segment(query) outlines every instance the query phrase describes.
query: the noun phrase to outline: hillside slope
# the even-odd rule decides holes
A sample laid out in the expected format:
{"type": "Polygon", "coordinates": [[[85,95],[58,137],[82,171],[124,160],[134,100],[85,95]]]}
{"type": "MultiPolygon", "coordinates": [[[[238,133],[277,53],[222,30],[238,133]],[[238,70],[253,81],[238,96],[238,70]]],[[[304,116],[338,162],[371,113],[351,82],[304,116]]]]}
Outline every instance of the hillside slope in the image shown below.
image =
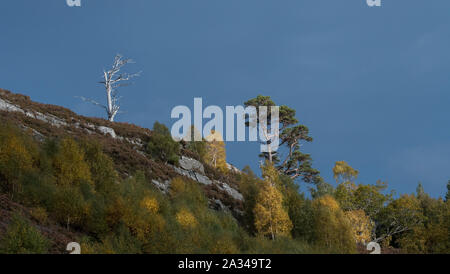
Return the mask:
{"type": "MultiPolygon", "coordinates": [[[[230,209],[237,216],[241,213],[243,198],[239,192],[238,187],[232,176],[225,175],[200,162],[192,152],[183,149],[179,166],[166,165],[152,159],[146,155],[145,148],[152,133],[151,130],[127,123],[111,122],[103,119],[80,116],[68,109],[59,106],[43,104],[34,102],[27,96],[0,89],[0,122],[11,122],[29,132],[37,139],[42,141],[46,138],[59,138],[67,136],[77,139],[86,138],[97,141],[103,146],[104,152],[114,160],[115,166],[120,175],[124,178],[137,171],[144,171],[146,176],[159,188],[164,192],[168,189],[171,179],[182,176],[199,182],[205,190],[213,208],[230,209]]],[[[230,170],[238,172],[236,168],[230,165],[230,170]]]]}

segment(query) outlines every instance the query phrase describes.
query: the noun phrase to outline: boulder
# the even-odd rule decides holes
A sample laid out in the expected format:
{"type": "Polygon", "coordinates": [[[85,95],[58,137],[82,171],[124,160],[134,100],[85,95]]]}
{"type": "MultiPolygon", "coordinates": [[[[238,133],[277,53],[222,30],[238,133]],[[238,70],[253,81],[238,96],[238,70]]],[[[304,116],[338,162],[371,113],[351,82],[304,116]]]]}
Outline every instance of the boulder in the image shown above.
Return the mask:
{"type": "Polygon", "coordinates": [[[113,139],[117,138],[117,136],[114,130],[114,129],[108,127],[102,126],[97,127],[98,130],[105,135],[109,134],[113,139]]]}
{"type": "Polygon", "coordinates": [[[180,167],[186,170],[199,172],[202,174],[204,174],[205,173],[203,164],[198,161],[194,159],[183,156],[182,156],[179,162],[180,167]]]}

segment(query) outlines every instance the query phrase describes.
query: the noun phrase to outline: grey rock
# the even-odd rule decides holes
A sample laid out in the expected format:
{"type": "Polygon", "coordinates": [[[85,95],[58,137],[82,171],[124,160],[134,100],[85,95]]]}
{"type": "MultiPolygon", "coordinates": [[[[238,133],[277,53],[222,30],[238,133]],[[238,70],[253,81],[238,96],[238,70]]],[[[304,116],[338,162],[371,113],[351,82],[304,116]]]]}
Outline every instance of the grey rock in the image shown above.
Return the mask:
{"type": "Polygon", "coordinates": [[[125,138],[125,140],[131,144],[132,144],[140,148],[143,148],[144,146],[144,144],[140,138],[125,138]]]}
{"type": "Polygon", "coordinates": [[[237,200],[243,201],[244,199],[243,195],[235,189],[228,185],[228,184],[220,182],[217,183],[217,184],[219,188],[226,192],[227,193],[232,197],[237,200]]]}
{"type": "Polygon", "coordinates": [[[183,156],[182,156],[180,160],[179,161],[180,167],[186,170],[199,172],[203,174],[205,174],[204,168],[203,164],[198,161],[194,159],[183,156]]]}
{"type": "Polygon", "coordinates": [[[197,172],[189,170],[187,170],[173,166],[172,166],[177,173],[181,175],[189,178],[202,184],[207,185],[213,184],[213,181],[206,176],[197,172]]]}
{"type": "Polygon", "coordinates": [[[12,104],[9,102],[5,100],[0,98],[0,110],[12,112],[19,112],[24,113],[24,112],[21,108],[17,106],[12,104]]]}
{"type": "MultiPolygon", "coordinates": [[[[34,114],[34,118],[40,120],[44,122],[49,123],[57,127],[66,126],[68,125],[65,121],[55,116],[48,114],[43,114],[39,112],[35,112],[34,114]]],[[[28,116],[28,113],[27,114],[28,116]]]]}
{"type": "Polygon", "coordinates": [[[31,118],[37,119],[53,125],[58,127],[62,126],[66,126],[68,125],[64,120],[52,115],[48,114],[43,114],[39,112],[35,112],[26,110],[24,110],[18,106],[12,104],[6,100],[0,98],[0,110],[11,112],[18,112],[22,113],[31,118]]]}
{"type": "Polygon", "coordinates": [[[98,126],[97,129],[102,133],[105,135],[109,134],[113,139],[117,138],[117,136],[114,130],[114,129],[108,127],[102,126],[98,126]]]}
{"type": "Polygon", "coordinates": [[[152,183],[160,190],[164,193],[167,194],[171,183],[171,181],[167,180],[163,182],[160,182],[156,180],[152,180],[152,183]]]}
{"type": "Polygon", "coordinates": [[[209,179],[210,178],[206,176],[198,173],[194,172],[194,175],[196,179],[195,180],[202,184],[206,185],[210,185],[213,184],[213,181],[209,179]]]}
{"type": "Polygon", "coordinates": [[[228,163],[227,164],[227,168],[231,171],[236,173],[240,173],[239,174],[243,172],[236,167],[228,163]]]}

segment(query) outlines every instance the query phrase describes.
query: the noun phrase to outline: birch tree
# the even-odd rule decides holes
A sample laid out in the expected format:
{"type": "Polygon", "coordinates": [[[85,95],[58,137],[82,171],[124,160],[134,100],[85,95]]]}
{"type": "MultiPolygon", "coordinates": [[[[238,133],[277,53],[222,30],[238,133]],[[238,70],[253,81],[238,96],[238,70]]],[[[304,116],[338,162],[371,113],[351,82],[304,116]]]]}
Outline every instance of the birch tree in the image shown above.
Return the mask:
{"type": "Polygon", "coordinates": [[[269,236],[271,240],[275,240],[277,236],[281,235],[286,236],[290,235],[293,226],[288,214],[283,207],[283,196],[278,187],[280,183],[278,172],[272,164],[267,161],[265,166],[262,167],[264,180],[260,190],[256,198],[256,204],[254,209],[255,223],[255,227],[260,235],[269,236]]]}
{"type": "Polygon", "coordinates": [[[376,236],[373,241],[376,242],[380,242],[386,239],[392,238],[392,236],[412,230],[423,223],[425,219],[420,205],[420,201],[413,195],[402,195],[402,196],[385,207],[381,213],[379,225],[377,225],[376,236]]]}
{"type": "Polygon", "coordinates": [[[140,73],[131,74],[122,72],[122,68],[127,64],[134,63],[132,59],[125,58],[121,55],[117,54],[114,59],[112,67],[108,70],[103,70],[103,80],[99,83],[103,85],[105,89],[106,95],[106,105],[97,102],[91,99],[83,97],[79,97],[84,101],[89,102],[97,106],[104,108],[107,114],[107,117],[109,121],[113,122],[117,114],[121,112],[120,101],[121,97],[118,92],[118,88],[123,87],[130,85],[130,81],[131,79],[140,75],[140,73]]]}
{"type": "Polygon", "coordinates": [[[207,163],[213,167],[218,169],[225,173],[228,171],[226,159],[226,155],[225,144],[222,136],[218,131],[212,130],[210,135],[205,138],[206,142],[206,151],[204,159],[206,163],[207,163]]]}

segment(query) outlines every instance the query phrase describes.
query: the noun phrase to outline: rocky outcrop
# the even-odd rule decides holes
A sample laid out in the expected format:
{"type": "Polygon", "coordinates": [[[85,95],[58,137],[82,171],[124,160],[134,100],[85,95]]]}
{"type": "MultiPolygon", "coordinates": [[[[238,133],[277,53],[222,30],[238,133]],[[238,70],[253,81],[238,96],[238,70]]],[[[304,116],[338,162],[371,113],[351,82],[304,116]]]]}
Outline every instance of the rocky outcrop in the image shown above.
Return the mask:
{"type": "Polygon", "coordinates": [[[168,193],[171,182],[172,181],[166,180],[162,182],[161,182],[157,180],[152,180],[152,182],[159,190],[165,194],[167,194],[168,193]]]}
{"type": "Polygon", "coordinates": [[[194,159],[183,156],[182,156],[180,160],[179,159],[179,164],[182,169],[187,170],[199,172],[203,174],[205,173],[203,164],[202,164],[198,161],[194,159]]]}
{"type": "Polygon", "coordinates": [[[12,112],[18,112],[25,113],[22,109],[1,98],[0,99],[0,110],[12,112]]]}
{"type": "Polygon", "coordinates": [[[227,162],[227,167],[230,171],[240,174],[238,173],[242,173],[241,170],[240,170],[236,167],[228,163],[227,162]]]}
{"type": "Polygon", "coordinates": [[[216,180],[211,179],[205,175],[204,168],[203,164],[196,160],[188,157],[182,156],[180,163],[180,167],[173,166],[176,172],[181,175],[187,177],[200,183],[206,185],[210,185],[214,184],[217,188],[226,193],[234,199],[241,201],[245,200],[240,192],[229,185],[223,182],[216,180]]]}
{"type": "Polygon", "coordinates": [[[68,125],[64,120],[49,114],[44,114],[36,111],[32,111],[23,109],[18,106],[13,104],[8,101],[1,98],[0,99],[0,110],[11,112],[19,112],[29,117],[40,120],[44,122],[52,124],[52,125],[57,127],[66,126],[68,125]]]}
{"type": "Polygon", "coordinates": [[[0,111],[14,112],[18,112],[28,117],[36,119],[52,125],[52,126],[59,127],[67,126],[71,125],[76,128],[84,128],[89,134],[93,134],[95,129],[96,129],[101,133],[105,135],[109,135],[114,139],[118,138],[122,140],[124,139],[135,144],[142,145],[137,143],[129,138],[122,138],[118,136],[112,128],[104,126],[96,126],[92,124],[82,124],[79,122],[75,122],[70,124],[65,120],[50,114],[46,114],[36,111],[25,109],[17,105],[13,104],[6,99],[0,98],[0,111]]]}
{"type": "MultiPolygon", "coordinates": [[[[136,153],[146,161],[150,160],[145,152],[146,143],[145,139],[150,132],[143,134],[139,134],[147,129],[140,128],[129,131],[129,127],[125,128],[118,123],[113,124],[99,119],[92,119],[77,115],[69,110],[60,107],[40,104],[31,101],[28,97],[20,95],[16,95],[0,89],[0,111],[19,113],[21,115],[44,122],[62,131],[66,131],[70,134],[77,134],[102,135],[107,138],[101,139],[114,139],[116,147],[109,152],[121,161],[124,159],[137,158],[136,153]],[[122,141],[127,149],[117,151],[115,149],[122,146],[122,141]],[[132,153],[126,154],[129,148],[132,148],[132,153]]],[[[209,197],[210,207],[222,210],[227,208],[236,214],[239,210],[235,208],[231,208],[233,204],[237,204],[242,203],[244,199],[242,194],[236,189],[227,183],[208,177],[208,176],[202,163],[192,158],[181,156],[178,166],[152,164],[152,161],[146,162],[145,166],[140,168],[146,169],[149,168],[151,175],[155,175],[158,177],[151,182],[163,193],[168,193],[172,178],[178,174],[196,181],[204,187],[209,197]],[[167,172],[159,172],[164,169],[167,172]]],[[[49,132],[46,127],[37,126],[33,122],[29,123],[22,119],[18,119],[18,126],[26,130],[30,131],[35,138],[40,141],[44,141],[49,132]]],[[[229,164],[228,168],[231,172],[240,173],[239,169],[229,164]]],[[[124,175],[128,175],[128,170],[125,168],[121,170],[124,175]]]]}
{"type": "Polygon", "coordinates": [[[218,183],[218,187],[222,190],[229,194],[229,195],[235,199],[240,201],[244,201],[244,197],[243,196],[240,192],[233,188],[228,185],[228,184],[217,181],[216,182],[218,183]]]}
{"type": "Polygon", "coordinates": [[[96,128],[98,129],[98,130],[105,135],[109,135],[108,134],[113,138],[117,138],[117,136],[114,130],[114,129],[108,127],[102,126],[100,126],[96,128]]]}
{"type": "MultiPolygon", "coordinates": [[[[179,162],[179,167],[175,166],[170,166],[180,175],[189,178],[205,186],[208,186],[216,189],[230,197],[235,200],[242,202],[244,201],[244,197],[239,191],[232,187],[227,183],[212,179],[208,177],[205,173],[205,169],[202,163],[194,159],[184,156],[182,156],[179,162]]],[[[209,206],[216,210],[227,211],[231,211],[242,216],[243,212],[225,205],[222,201],[216,198],[211,198],[209,201],[209,206]]],[[[171,181],[167,180],[163,181],[157,180],[152,180],[153,184],[160,190],[164,193],[167,193],[169,189],[171,181]]]]}

